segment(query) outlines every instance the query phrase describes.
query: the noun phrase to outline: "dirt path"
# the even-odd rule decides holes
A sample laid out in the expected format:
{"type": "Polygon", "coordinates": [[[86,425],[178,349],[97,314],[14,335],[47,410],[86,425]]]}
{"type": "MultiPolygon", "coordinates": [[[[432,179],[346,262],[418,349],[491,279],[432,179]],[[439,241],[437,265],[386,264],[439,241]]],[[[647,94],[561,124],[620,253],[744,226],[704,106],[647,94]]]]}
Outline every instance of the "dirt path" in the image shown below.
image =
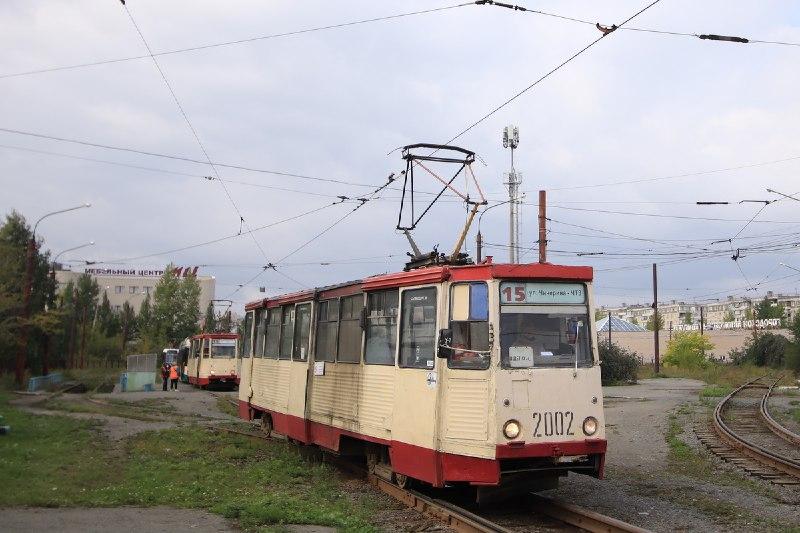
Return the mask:
{"type": "Polygon", "coordinates": [[[690,379],[661,379],[641,380],[638,385],[604,388],[608,446],[605,480],[571,474],[551,495],[655,531],[774,531],[777,524],[798,527],[797,506],[800,502],[800,492],[795,494],[777,489],[764,482],[743,476],[734,468],[710,455],[695,439],[692,430],[692,417],[703,420],[706,407],[700,404],[698,396],[702,383],[690,379]],[[670,416],[677,413],[684,432],[678,437],[689,444],[691,450],[707,460],[710,474],[689,476],[676,473],[670,462],[670,447],[666,441],[670,425],[670,416]],[[741,481],[730,484],[731,479],[741,481]],[[721,481],[726,476],[726,485],[721,481]]]}
{"type": "Polygon", "coordinates": [[[169,508],[165,507],[142,508],[136,507],[121,507],[117,508],[65,508],[61,509],[39,508],[0,508],[0,530],[10,533],[26,533],[34,531],[56,531],[64,533],[96,533],[112,531],[166,531],[172,533],[210,533],[239,531],[234,524],[220,516],[205,511],[169,508]]]}
{"type": "MultiPolygon", "coordinates": [[[[87,396],[83,394],[72,394],[50,395],[46,394],[22,395],[10,402],[16,407],[31,414],[68,417],[83,420],[93,420],[99,422],[98,428],[105,437],[116,442],[146,431],[154,431],[172,428],[181,423],[193,423],[210,424],[226,421],[237,421],[238,419],[220,411],[217,402],[217,398],[205,391],[197,390],[181,383],[179,392],[168,391],[98,394],[87,396]],[[137,403],[154,402],[163,402],[164,407],[161,412],[154,408],[142,409],[140,419],[138,414],[134,412],[131,416],[107,414],[92,412],[78,412],[70,410],[50,409],[40,406],[50,398],[54,398],[72,408],[80,406],[89,411],[106,407],[113,411],[115,401],[135,410],[137,403]]],[[[215,393],[236,398],[236,392],[215,393]]]]}

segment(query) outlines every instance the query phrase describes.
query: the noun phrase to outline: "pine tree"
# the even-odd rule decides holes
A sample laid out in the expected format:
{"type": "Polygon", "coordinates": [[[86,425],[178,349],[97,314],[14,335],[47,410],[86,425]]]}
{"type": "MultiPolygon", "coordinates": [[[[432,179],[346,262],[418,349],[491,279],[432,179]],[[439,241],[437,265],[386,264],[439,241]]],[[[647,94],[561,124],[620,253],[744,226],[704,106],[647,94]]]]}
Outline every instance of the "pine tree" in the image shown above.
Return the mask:
{"type": "Polygon", "coordinates": [[[229,310],[224,313],[220,319],[217,327],[217,331],[225,333],[230,333],[233,325],[232,322],[232,318],[231,311],[229,310]]]}
{"type": "Polygon", "coordinates": [[[202,330],[205,332],[214,332],[217,328],[216,319],[214,311],[214,307],[213,302],[209,301],[208,305],[206,309],[202,330]]]}
{"type": "MultiPolygon", "coordinates": [[[[125,354],[126,346],[128,342],[132,337],[136,329],[136,317],[132,307],[127,301],[123,303],[120,315],[121,339],[121,351],[124,356],[125,354]]],[[[149,304],[149,295],[147,301],[149,304]]]]}

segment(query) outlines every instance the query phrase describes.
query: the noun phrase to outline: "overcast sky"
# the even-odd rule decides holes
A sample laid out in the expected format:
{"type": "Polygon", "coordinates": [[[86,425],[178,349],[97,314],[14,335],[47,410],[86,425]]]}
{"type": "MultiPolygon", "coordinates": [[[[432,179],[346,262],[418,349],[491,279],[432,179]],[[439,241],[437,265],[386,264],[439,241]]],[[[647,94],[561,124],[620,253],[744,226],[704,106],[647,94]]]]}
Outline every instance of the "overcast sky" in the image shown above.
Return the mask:
{"type": "MultiPolygon", "coordinates": [[[[800,204],[790,199],[768,205],[750,225],[744,225],[763,205],[738,201],[777,199],[766,187],[790,194],[800,192],[800,46],[732,43],[634,31],[617,31],[457,140],[483,158],[472,167],[492,203],[508,198],[503,183],[510,160],[500,141],[504,125],[518,125],[521,141],[515,157],[528,204],[536,204],[538,189],[548,189],[551,262],[594,265],[598,305],[651,301],[650,262],[659,262],[660,298],[688,300],[798,290],[800,273],[778,265],[780,261],[800,268],[800,258],[791,244],[800,241],[800,204]],[[745,168],[660,180],[586,188],[582,186],[733,168],[745,168]],[[695,260],[705,250],[729,251],[719,256],[695,260]],[[737,263],[730,258],[736,248],[763,247],[742,253],[737,263]],[[696,206],[697,201],[731,201],[724,206],[696,206]],[[577,251],[635,255],[576,256],[577,251]],[[763,253],[766,242],[783,249],[763,253]],[[737,236],[732,243],[710,243],[737,236]]],[[[231,197],[251,229],[332,204],[336,196],[361,197],[405,167],[396,147],[419,142],[443,143],[599,36],[594,26],[497,7],[471,5],[439,12],[157,57],[212,161],[359,184],[355,185],[219,167],[231,197]]],[[[96,246],[62,256],[66,259],[108,260],[144,256],[238,233],[241,222],[223,186],[204,165],[0,132],[0,211],[20,210],[31,221],[50,211],[89,201],[94,207],[46,220],[39,228],[46,247],[56,252],[95,239],[96,246]]],[[[127,261],[130,266],[196,265],[217,279],[217,298],[232,297],[240,306],[259,297],[259,285],[275,295],[301,286],[271,270],[233,294],[268,262],[304,286],[320,286],[402,268],[409,245],[396,230],[399,190],[386,190],[314,242],[281,262],[284,257],[355,207],[350,201],[255,233],[264,255],[248,235],[184,251],[127,261]]],[[[151,59],[142,59],[0,79],[0,127],[202,160],[206,159],[151,59]]],[[[153,51],[165,51],[452,5],[446,1],[317,2],[280,0],[235,2],[127,0],[130,11],[153,51]]],[[[123,6],[115,1],[6,0],[0,4],[0,75],[147,54],[123,6]]],[[[694,1],[663,0],[630,23],[634,27],[698,34],[710,33],[800,43],[800,9],[796,2],[694,1]]],[[[542,1],[525,6],[607,25],[621,22],[644,6],[645,2],[542,1]]],[[[423,248],[451,249],[464,218],[464,206],[450,197],[427,214],[414,234],[423,248]]],[[[483,216],[482,231],[496,262],[508,260],[507,208],[502,205],[483,216]]],[[[537,206],[522,206],[522,245],[535,246],[537,206]]],[[[418,188],[435,190],[434,180],[418,173],[418,188]]],[[[466,246],[474,253],[474,227],[466,246]]]]}

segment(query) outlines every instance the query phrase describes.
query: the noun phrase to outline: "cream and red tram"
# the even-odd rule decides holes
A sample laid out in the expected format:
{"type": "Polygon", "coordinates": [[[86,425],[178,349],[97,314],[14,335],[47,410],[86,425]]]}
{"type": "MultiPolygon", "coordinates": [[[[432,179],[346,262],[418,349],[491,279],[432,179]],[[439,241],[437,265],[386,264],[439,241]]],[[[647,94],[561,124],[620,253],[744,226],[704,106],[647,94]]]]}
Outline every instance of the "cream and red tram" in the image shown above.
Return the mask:
{"type": "Polygon", "coordinates": [[[191,384],[202,388],[213,386],[233,388],[239,383],[239,376],[238,369],[240,361],[238,346],[238,335],[234,333],[201,333],[190,338],[191,343],[185,372],[191,384]]]}
{"type": "Polygon", "coordinates": [[[480,487],[521,484],[531,488],[550,488],[570,470],[602,478],[606,445],[600,372],[592,319],[592,268],[543,264],[485,264],[433,267],[367,278],[359,281],[276,297],[248,304],[246,311],[239,405],[240,417],[250,420],[260,419],[263,427],[305,445],[312,445],[343,454],[363,454],[375,472],[403,484],[412,478],[439,487],[462,482],[480,487]]]}

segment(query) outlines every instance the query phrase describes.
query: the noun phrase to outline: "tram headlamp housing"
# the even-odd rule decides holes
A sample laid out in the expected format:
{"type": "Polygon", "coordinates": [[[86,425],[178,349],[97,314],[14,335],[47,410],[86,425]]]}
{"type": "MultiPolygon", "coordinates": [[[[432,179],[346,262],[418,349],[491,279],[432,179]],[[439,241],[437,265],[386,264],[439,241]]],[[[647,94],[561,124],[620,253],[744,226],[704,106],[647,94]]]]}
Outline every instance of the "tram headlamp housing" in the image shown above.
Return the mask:
{"type": "Polygon", "coordinates": [[[521,427],[518,421],[512,419],[506,422],[503,427],[503,432],[504,436],[508,439],[515,439],[520,435],[521,431],[521,427]]]}
{"type": "Polygon", "coordinates": [[[589,416],[584,420],[582,425],[582,429],[585,435],[590,436],[594,435],[597,431],[598,427],[598,422],[596,418],[589,416]]]}

